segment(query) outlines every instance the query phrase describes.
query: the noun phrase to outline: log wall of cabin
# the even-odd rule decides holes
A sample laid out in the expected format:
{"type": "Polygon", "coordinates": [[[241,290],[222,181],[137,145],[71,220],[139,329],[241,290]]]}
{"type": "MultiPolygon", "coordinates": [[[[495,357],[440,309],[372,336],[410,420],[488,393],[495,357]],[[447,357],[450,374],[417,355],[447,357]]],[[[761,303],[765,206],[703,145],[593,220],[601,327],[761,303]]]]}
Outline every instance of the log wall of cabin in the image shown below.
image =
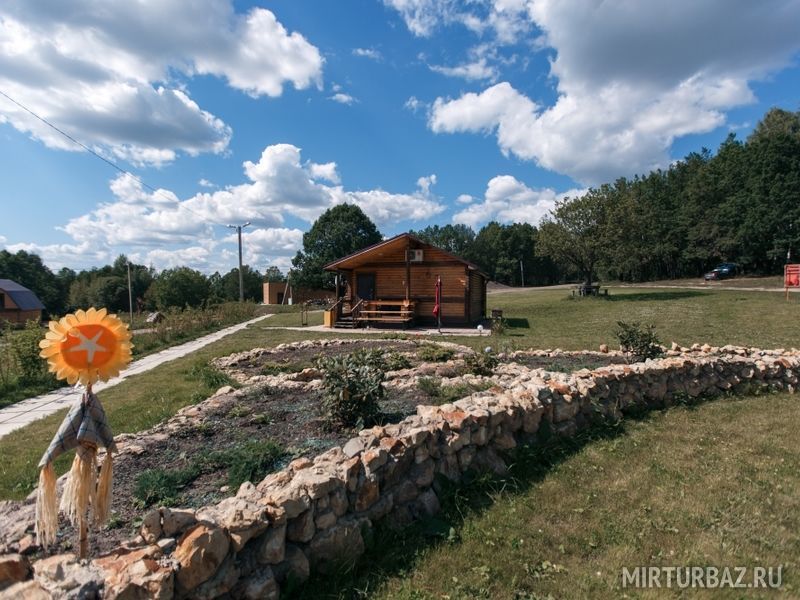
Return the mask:
{"type": "Polygon", "coordinates": [[[486,289],[486,281],[484,277],[475,271],[471,271],[469,275],[470,281],[469,292],[470,298],[469,302],[470,316],[470,321],[474,323],[484,318],[486,309],[485,305],[486,289]]]}

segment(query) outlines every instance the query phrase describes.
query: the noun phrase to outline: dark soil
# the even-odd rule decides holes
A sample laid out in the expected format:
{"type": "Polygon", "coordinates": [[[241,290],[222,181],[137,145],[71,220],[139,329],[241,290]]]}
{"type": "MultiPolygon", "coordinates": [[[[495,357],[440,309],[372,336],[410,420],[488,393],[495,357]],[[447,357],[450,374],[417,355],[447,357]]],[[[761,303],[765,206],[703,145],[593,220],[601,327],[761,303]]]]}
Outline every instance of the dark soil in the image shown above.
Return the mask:
{"type": "MultiPolygon", "coordinates": [[[[148,446],[147,451],[137,456],[128,455],[115,466],[111,524],[101,533],[90,532],[90,554],[96,556],[108,551],[136,534],[141,523],[140,519],[150,509],[164,504],[185,507],[198,507],[214,503],[237,492],[236,488],[220,491],[228,482],[227,468],[216,468],[202,473],[178,491],[173,502],[157,502],[147,508],[134,494],[137,482],[143,471],[157,469],[173,472],[190,469],[198,464],[198,458],[214,452],[229,450],[249,441],[272,441],[284,451],[272,470],[278,470],[297,457],[312,457],[335,445],[341,445],[356,434],[356,430],[329,426],[321,411],[321,392],[265,389],[238,401],[227,410],[207,413],[205,419],[161,441],[148,446]]],[[[434,404],[440,401],[414,389],[401,391],[387,386],[386,395],[381,404],[382,413],[377,424],[396,422],[415,412],[419,403],[434,404]]],[[[62,523],[60,540],[53,552],[70,551],[75,543],[74,530],[62,523]]]]}
{"type": "MultiPolygon", "coordinates": [[[[272,375],[281,372],[298,372],[310,367],[314,367],[317,359],[323,354],[327,357],[338,356],[348,354],[360,349],[382,349],[388,352],[415,352],[416,346],[411,344],[388,340],[366,340],[341,345],[315,346],[304,348],[297,348],[291,347],[275,352],[271,352],[237,364],[235,370],[245,374],[249,377],[260,375],[272,375]]],[[[412,365],[419,364],[418,360],[411,356],[412,365]]]]}
{"type": "Polygon", "coordinates": [[[615,364],[626,364],[625,358],[619,356],[611,355],[585,354],[572,354],[552,357],[527,355],[521,355],[514,358],[513,362],[523,365],[529,368],[542,369],[549,371],[569,373],[583,369],[593,370],[598,368],[615,364]]]}

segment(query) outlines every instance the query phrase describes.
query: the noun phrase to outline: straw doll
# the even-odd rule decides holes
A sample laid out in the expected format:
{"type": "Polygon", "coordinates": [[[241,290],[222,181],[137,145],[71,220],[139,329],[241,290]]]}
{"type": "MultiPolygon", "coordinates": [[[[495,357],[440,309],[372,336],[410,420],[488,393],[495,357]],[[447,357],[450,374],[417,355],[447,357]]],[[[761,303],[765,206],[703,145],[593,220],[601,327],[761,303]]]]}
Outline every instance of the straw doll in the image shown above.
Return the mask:
{"type": "Polygon", "coordinates": [[[92,383],[116,376],[131,360],[131,335],[126,324],[104,310],[91,309],[77,311],[49,324],[49,330],[40,344],[42,357],[47,359],[49,370],[59,379],[66,379],[69,384],[79,383],[86,387],[81,400],[72,407],[39,463],[40,474],[36,508],[36,528],[37,542],[46,548],[55,541],[58,524],[58,510],[56,504],[56,481],[53,462],[59,455],[75,447],[76,453],[62,495],[60,507],[79,534],[79,556],[85,559],[88,553],[88,514],[91,507],[93,524],[98,527],[107,520],[112,491],[114,439],[102,406],[92,390],[92,383]],[[105,447],[105,457],[98,476],[98,450],[105,447]]]}

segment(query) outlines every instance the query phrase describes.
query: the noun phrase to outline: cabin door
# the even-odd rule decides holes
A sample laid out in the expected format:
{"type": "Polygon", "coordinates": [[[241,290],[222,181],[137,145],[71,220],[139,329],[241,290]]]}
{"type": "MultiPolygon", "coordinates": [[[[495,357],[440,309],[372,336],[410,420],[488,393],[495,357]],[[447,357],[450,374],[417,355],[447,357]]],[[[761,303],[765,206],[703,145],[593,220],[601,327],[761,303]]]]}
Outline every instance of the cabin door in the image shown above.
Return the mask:
{"type": "Polygon", "coordinates": [[[365,300],[375,300],[375,273],[364,273],[362,274],[357,274],[357,294],[360,299],[365,300]]]}

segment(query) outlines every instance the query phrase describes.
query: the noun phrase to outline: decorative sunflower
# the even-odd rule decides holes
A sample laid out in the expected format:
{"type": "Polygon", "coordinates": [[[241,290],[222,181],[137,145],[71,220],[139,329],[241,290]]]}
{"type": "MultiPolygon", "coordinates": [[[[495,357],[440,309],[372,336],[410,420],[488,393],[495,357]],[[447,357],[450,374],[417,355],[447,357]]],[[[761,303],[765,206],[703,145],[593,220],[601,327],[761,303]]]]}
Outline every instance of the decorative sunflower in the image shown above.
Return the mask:
{"type": "Polygon", "coordinates": [[[56,379],[66,379],[70,385],[78,381],[87,386],[99,380],[104,381],[117,375],[131,360],[131,335],[126,324],[115,315],[109,315],[105,308],[98,310],[91,308],[86,311],[79,310],[62,318],[58,321],[50,321],[49,330],[39,345],[42,350],[39,355],[48,361],[49,371],[55,373],[56,379]]]}

